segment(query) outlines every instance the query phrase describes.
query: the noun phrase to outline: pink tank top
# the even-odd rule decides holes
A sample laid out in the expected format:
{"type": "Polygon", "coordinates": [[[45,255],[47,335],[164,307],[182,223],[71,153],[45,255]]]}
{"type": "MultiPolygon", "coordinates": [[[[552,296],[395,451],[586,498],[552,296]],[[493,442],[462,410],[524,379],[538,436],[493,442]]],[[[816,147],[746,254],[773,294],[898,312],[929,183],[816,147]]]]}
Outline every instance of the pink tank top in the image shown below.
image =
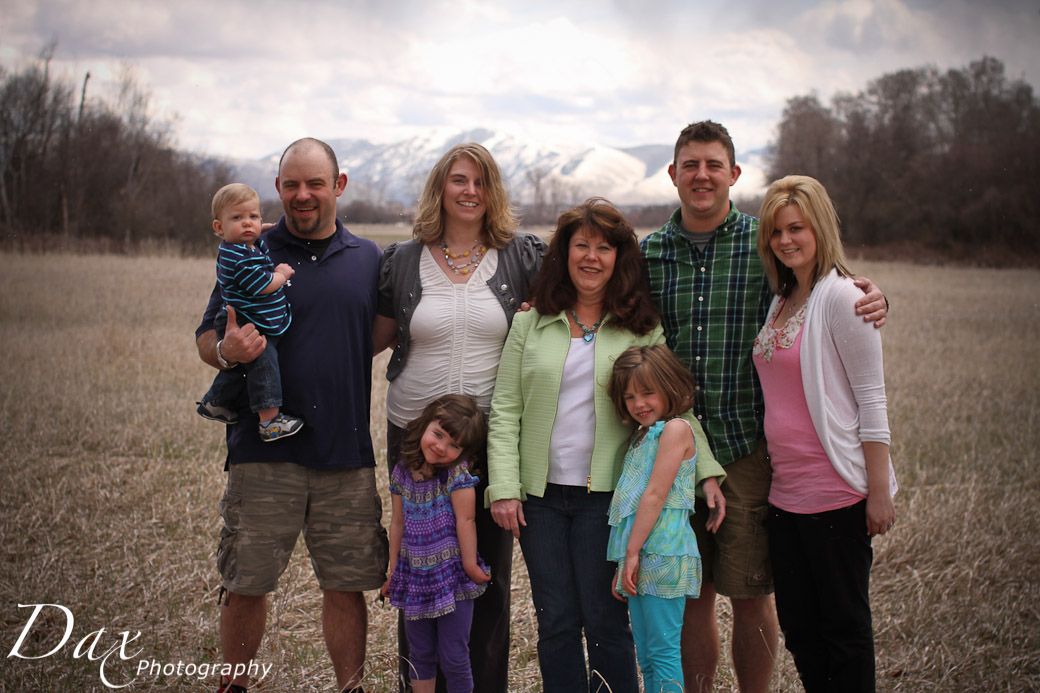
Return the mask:
{"type": "Polygon", "coordinates": [[[774,348],[769,362],[760,354],[754,354],[753,359],[763,390],[765,405],[765,434],[772,467],[772,479],[769,496],[769,503],[788,512],[803,514],[824,512],[851,506],[866,497],[851,487],[835,470],[820,442],[811,418],[803,389],[799,356],[803,331],[799,329],[793,344],[788,348],[774,348]]]}

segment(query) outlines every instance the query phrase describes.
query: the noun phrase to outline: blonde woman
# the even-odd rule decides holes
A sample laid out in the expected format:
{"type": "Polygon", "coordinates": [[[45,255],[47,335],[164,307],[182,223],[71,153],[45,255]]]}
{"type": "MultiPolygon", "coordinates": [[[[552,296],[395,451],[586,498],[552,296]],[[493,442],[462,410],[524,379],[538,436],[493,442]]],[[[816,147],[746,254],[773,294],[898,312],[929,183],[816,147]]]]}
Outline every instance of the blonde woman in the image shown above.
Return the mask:
{"type": "MultiPolygon", "coordinates": [[[[386,247],[380,269],[379,300],[375,331],[376,352],[395,343],[387,371],[387,455],[390,470],[398,459],[405,426],[420,415],[429,403],[446,394],[468,395],[488,414],[502,350],[514,315],[526,298],[528,286],[539,270],[545,243],[535,235],[516,231],[517,222],[498,167],[489,151],[477,143],[465,143],[451,148],[436,164],[426,181],[415,219],[412,240],[386,247]]],[[[508,672],[512,535],[498,527],[479,502],[477,513],[478,551],[491,568],[492,581],[483,595],[475,601],[470,646],[475,690],[506,693],[508,672]]],[[[470,468],[479,477],[478,498],[487,486],[487,472],[481,460],[470,468]]],[[[407,641],[399,636],[402,657],[407,656],[407,641]]],[[[407,663],[402,659],[402,683],[408,680],[407,663]]],[[[439,677],[438,690],[442,690],[443,678],[439,677]]]]}
{"type": "Polygon", "coordinates": [[[873,691],[875,686],[874,648],[869,599],[869,574],[872,561],[871,537],[891,530],[896,518],[892,496],[896,488],[891,466],[880,332],[856,316],[853,306],[862,296],[844,257],[835,209],[822,184],[808,176],[788,176],[771,184],[760,211],[757,247],[775,295],[764,326],[754,342],[753,357],[765,398],[765,429],[772,469],[768,531],[778,618],[806,691],[873,691]]]}

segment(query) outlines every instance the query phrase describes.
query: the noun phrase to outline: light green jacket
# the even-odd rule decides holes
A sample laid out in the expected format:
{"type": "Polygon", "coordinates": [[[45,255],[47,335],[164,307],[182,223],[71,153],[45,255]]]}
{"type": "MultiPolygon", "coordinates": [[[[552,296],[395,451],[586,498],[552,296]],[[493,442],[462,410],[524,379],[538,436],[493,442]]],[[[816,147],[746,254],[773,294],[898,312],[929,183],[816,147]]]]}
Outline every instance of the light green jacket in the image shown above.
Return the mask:
{"type": "MultiPolygon", "coordinates": [[[[563,368],[570,345],[570,327],[565,313],[547,316],[532,310],[515,316],[503,350],[491,405],[488,446],[489,486],[485,494],[485,505],[504,499],[526,500],[528,493],[541,498],[546,487],[549,465],[549,443],[556,415],[563,368]]],[[[605,389],[615,360],[628,347],[664,343],[662,327],[657,326],[648,335],[638,336],[626,330],[616,330],[610,323],[613,316],[607,315],[595,338],[595,440],[591,463],[589,487],[591,491],[613,491],[619,477],[628,439],[635,427],[619,420],[605,389]]],[[[725,476],[711,454],[707,440],[698,422],[691,415],[698,454],[697,474],[699,482],[708,476],[725,476]]]]}

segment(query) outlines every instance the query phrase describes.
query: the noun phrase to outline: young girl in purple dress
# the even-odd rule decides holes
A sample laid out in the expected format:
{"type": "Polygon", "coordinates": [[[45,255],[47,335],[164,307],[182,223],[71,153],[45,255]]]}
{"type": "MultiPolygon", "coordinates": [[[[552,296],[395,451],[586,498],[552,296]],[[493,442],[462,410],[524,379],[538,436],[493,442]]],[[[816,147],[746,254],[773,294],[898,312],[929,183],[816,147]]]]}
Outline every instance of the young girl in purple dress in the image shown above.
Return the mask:
{"type": "Polygon", "coordinates": [[[469,638],[474,599],[483,593],[491,574],[477,554],[475,516],[477,478],[469,472],[468,461],[485,446],[486,424],[483,413],[469,396],[447,395],[431,402],[406,428],[399,458],[391,474],[392,516],[390,527],[390,553],[396,560],[381,591],[394,606],[403,610],[410,655],[411,684],[414,693],[433,693],[438,662],[445,677],[448,693],[469,693],[474,689],[469,657],[469,638]]]}

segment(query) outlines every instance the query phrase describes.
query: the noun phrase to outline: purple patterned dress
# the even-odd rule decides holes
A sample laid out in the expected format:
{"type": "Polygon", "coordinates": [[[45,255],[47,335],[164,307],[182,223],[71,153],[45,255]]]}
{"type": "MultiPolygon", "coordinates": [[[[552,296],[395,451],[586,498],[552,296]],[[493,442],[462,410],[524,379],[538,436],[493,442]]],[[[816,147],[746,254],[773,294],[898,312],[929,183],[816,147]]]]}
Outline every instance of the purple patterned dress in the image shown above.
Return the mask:
{"type": "MultiPolygon", "coordinates": [[[[487,584],[477,585],[467,576],[463,568],[457,536],[455,517],[450,496],[452,491],[476,486],[478,480],[469,473],[465,461],[440,472],[434,479],[416,482],[402,463],[396,464],[392,474],[390,488],[391,493],[402,497],[404,524],[400,553],[389,586],[389,596],[392,606],[403,609],[405,618],[409,620],[435,618],[454,611],[456,600],[474,599],[484,592],[487,584]]],[[[478,565],[488,574],[487,568],[478,556],[478,565]]]]}

